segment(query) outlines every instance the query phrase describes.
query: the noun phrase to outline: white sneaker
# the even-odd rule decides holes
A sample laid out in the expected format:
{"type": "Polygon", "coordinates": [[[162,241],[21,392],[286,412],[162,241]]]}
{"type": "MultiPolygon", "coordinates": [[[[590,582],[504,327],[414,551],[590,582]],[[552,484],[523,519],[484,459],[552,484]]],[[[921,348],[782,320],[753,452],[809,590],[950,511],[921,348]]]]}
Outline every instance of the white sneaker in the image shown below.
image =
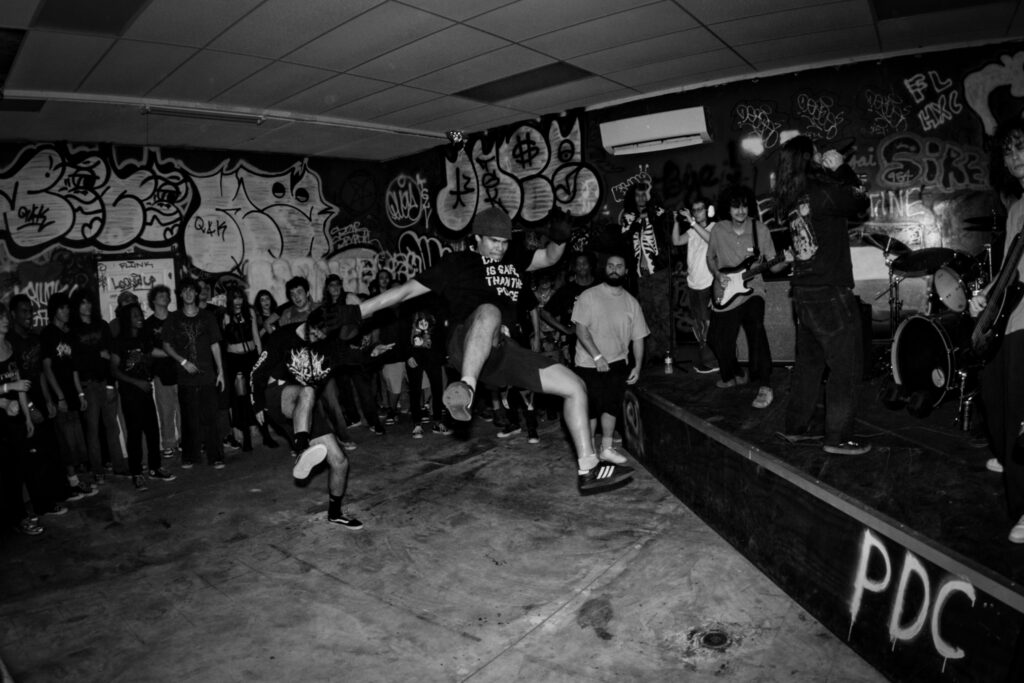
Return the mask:
{"type": "Polygon", "coordinates": [[[997,458],[993,457],[986,460],[986,470],[996,473],[1001,473],[1005,470],[1002,464],[997,458]]]}
{"type": "Polygon", "coordinates": [[[627,458],[616,450],[614,447],[608,447],[600,452],[599,457],[600,461],[621,465],[628,462],[627,458]]]}
{"type": "Polygon", "coordinates": [[[1024,544],[1024,516],[1023,514],[1016,524],[1012,529],[1008,537],[1009,541],[1016,544],[1024,544]]]}
{"type": "Polygon", "coordinates": [[[422,439],[424,432],[422,425],[417,424],[414,428],[412,432],[412,437],[415,439],[422,439]]]}
{"type": "Polygon", "coordinates": [[[752,404],[753,408],[762,409],[766,408],[772,404],[774,398],[772,389],[769,387],[764,386],[760,387],[757,395],[752,404]]]}
{"type": "Polygon", "coordinates": [[[327,447],[323,444],[314,444],[305,449],[298,457],[293,468],[293,478],[301,480],[308,478],[314,467],[315,467],[326,459],[327,453],[327,447]]]}

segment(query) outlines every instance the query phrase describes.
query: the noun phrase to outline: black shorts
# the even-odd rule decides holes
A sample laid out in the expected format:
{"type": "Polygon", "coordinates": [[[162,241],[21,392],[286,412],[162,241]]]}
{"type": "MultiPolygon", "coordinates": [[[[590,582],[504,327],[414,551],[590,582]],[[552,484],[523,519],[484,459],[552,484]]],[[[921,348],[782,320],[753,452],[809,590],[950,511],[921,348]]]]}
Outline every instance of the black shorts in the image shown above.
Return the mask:
{"type": "Polygon", "coordinates": [[[603,412],[614,416],[620,412],[629,376],[629,366],[626,359],[609,364],[609,372],[598,372],[596,368],[577,367],[576,372],[585,382],[588,394],[588,410],[590,419],[598,418],[603,412]]]}
{"type": "MultiPolygon", "coordinates": [[[[290,436],[294,436],[293,422],[292,418],[285,415],[281,408],[281,398],[283,391],[287,385],[270,382],[264,392],[266,414],[274,421],[276,425],[284,429],[290,436]]],[[[314,405],[314,409],[311,422],[310,437],[312,438],[333,433],[330,423],[320,404],[318,399],[314,405]]]]}
{"type": "MultiPolygon", "coordinates": [[[[491,352],[484,364],[479,378],[480,382],[495,387],[511,386],[541,392],[540,371],[557,364],[554,360],[524,348],[509,338],[501,336],[497,346],[492,347],[491,352]]],[[[450,336],[448,344],[449,361],[456,371],[461,372],[463,352],[468,325],[464,323],[456,327],[450,336]]]]}

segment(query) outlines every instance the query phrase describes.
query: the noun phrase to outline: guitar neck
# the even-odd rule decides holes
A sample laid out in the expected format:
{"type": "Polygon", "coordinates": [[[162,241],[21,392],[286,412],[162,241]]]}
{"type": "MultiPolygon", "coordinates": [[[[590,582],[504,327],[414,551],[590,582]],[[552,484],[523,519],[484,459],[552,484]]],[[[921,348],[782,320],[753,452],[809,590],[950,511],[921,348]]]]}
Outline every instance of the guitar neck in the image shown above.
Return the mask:
{"type": "Polygon", "coordinates": [[[757,275],[769,269],[780,262],[785,258],[783,254],[777,254],[775,257],[767,261],[753,265],[745,271],[742,277],[744,283],[757,275]]]}

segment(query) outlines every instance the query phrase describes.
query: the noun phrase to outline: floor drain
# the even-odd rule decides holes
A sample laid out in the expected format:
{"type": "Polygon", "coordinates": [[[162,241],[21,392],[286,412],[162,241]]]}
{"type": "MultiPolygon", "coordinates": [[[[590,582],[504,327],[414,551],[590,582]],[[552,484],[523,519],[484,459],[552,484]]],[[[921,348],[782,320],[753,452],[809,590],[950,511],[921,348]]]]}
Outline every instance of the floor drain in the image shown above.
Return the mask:
{"type": "Polygon", "coordinates": [[[725,650],[731,644],[731,640],[729,636],[726,632],[719,630],[709,630],[702,634],[700,638],[700,642],[703,647],[716,650],[725,650]]]}

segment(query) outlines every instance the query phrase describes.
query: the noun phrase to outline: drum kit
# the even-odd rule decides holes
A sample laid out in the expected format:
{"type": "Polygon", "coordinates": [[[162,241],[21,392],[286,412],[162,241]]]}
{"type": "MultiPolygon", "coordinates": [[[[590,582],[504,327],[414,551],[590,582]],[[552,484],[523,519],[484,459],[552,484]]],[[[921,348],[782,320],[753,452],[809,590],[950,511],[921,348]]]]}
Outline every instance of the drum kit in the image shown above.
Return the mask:
{"type": "MultiPolygon", "coordinates": [[[[889,345],[888,364],[891,377],[884,384],[879,395],[883,404],[892,409],[906,408],[914,417],[924,417],[948,398],[957,397],[960,428],[967,430],[977,389],[977,372],[982,364],[971,352],[970,335],[974,325],[969,313],[969,300],[993,280],[995,264],[990,243],[974,256],[944,246],[914,250],[886,235],[865,235],[864,242],[882,249],[888,269],[889,286],[876,295],[876,300],[888,295],[889,326],[891,336],[882,342],[889,345]],[[924,295],[918,309],[904,313],[904,298],[900,292],[907,282],[919,284],[923,282],[924,295]]],[[[999,232],[999,223],[992,218],[967,219],[967,230],[999,232]]]]}

